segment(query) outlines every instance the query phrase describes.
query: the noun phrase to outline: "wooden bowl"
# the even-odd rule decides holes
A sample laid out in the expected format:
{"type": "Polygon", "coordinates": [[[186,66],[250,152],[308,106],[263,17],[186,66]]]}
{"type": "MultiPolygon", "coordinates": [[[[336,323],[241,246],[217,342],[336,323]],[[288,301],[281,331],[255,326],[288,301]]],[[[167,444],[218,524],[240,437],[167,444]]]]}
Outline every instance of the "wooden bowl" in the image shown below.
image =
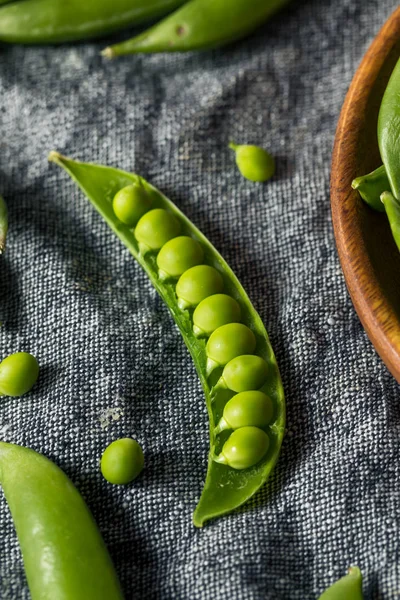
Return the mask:
{"type": "Polygon", "coordinates": [[[331,182],[331,207],[335,236],[340,260],[349,292],[360,319],[372,343],[389,370],[400,384],[400,254],[393,240],[385,213],[378,213],[369,208],[360,198],[357,192],[351,188],[351,182],[356,177],[367,173],[381,164],[377,140],[377,118],[383,93],[393,68],[400,56],[400,7],[392,15],[374,40],[364,57],[352,81],[341,112],[336,134],[332,161],[331,182]]]}

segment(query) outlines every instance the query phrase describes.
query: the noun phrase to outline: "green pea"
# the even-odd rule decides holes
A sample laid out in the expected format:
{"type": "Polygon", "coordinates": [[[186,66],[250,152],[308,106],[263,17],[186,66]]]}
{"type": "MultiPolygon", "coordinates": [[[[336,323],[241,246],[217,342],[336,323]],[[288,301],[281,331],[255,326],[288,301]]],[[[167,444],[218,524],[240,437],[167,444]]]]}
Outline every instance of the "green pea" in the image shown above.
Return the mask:
{"type": "Polygon", "coordinates": [[[236,152],[236,163],[241,174],[248,180],[256,182],[264,182],[271,178],[275,172],[275,159],[264,149],[254,145],[238,145],[231,142],[228,146],[236,152]]]}
{"type": "Polygon", "coordinates": [[[221,292],[223,288],[223,280],[221,275],[214,267],[207,265],[198,265],[189,269],[182,274],[177,283],[176,290],[176,294],[178,298],[178,306],[182,309],[197,305],[205,298],[214,294],[221,292]]]}
{"type": "Polygon", "coordinates": [[[193,331],[196,336],[204,335],[208,336],[217,328],[225,324],[233,322],[239,322],[241,317],[241,311],[240,306],[235,299],[225,294],[215,294],[202,300],[193,313],[193,331]]]}
{"type": "Polygon", "coordinates": [[[273,404],[271,399],[263,392],[253,390],[241,392],[232,397],[227,403],[224,408],[223,415],[218,425],[215,430],[215,434],[227,429],[236,429],[247,426],[265,427],[271,422],[273,415],[273,404]]]}
{"type": "Polygon", "coordinates": [[[38,378],[39,370],[38,362],[34,356],[25,352],[18,352],[6,357],[0,364],[0,395],[5,396],[19,397],[28,392],[33,386],[38,378]]]}
{"type": "Polygon", "coordinates": [[[178,236],[180,232],[180,224],[176,217],[171,213],[164,209],[158,208],[149,211],[141,217],[135,229],[135,236],[139,244],[139,249],[143,255],[150,250],[158,250],[169,240],[178,236]]]}
{"type": "Polygon", "coordinates": [[[242,392],[248,390],[258,390],[266,381],[268,374],[268,363],[261,357],[253,355],[241,355],[233,359],[225,366],[220,379],[214,388],[228,388],[236,392],[242,392]]]}
{"type": "Polygon", "coordinates": [[[151,204],[151,200],[142,184],[133,183],[119,190],[114,197],[113,202],[113,209],[115,214],[120,221],[128,226],[133,227],[139,220],[150,208],[151,204]]]}
{"type": "Polygon", "coordinates": [[[232,323],[221,326],[211,334],[206,346],[207,362],[207,372],[209,375],[216,366],[221,366],[225,365],[231,360],[237,356],[254,352],[256,345],[256,339],[254,333],[246,326],[240,323],[232,323]]]}
{"type": "Polygon", "coordinates": [[[215,461],[229,466],[235,469],[240,470],[254,466],[264,457],[268,450],[269,446],[269,437],[263,430],[253,426],[246,426],[233,431],[229,438],[225,443],[220,454],[214,458],[215,461]]]}
{"type": "Polygon", "coordinates": [[[319,600],[363,600],[362,583],[362,574],[360,570],[357,566],[349,567],[348,574],[337,581],[326,590],[323,593],[319,598],[319,600]]]}
{"type": "Polygon", "coordinates": [[[139,475],[143,468],[144,464],[144,458],[142,449],[138,442],[133,439],[127,438],[122,438],[111,443],[104,452],[101,459],[101,471],[105,479],[113,484],[127,484],[134,480],[139,475]]]}
{"type": "Polygon", "coordinates": [[[191,267],[201,264],[204,258],[204,252],[200,244],[194,239],[188,236],[179,236],[168,241],[161,249],[157,257],[157,263],[159,270],[159,275],[160,279],[164,280],[170,277],[178,277],[191,267]]]}

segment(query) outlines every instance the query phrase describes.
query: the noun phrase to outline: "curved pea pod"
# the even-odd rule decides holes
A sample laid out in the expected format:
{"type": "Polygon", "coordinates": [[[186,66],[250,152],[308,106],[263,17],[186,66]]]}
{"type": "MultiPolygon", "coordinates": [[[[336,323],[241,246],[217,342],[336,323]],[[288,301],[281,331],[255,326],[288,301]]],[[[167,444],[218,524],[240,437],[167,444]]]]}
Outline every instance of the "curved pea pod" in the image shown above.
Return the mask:
{"type": "Polygon", "coordinates": [[[348,574],[337,581],[322,594],[319,598],[319,600],[363,600],[362,585],[362,575],[360,569],[355,566],[349,568],[348,574]]]}
{"type": "Polygon", "coordinates": [[[21,548],[27,578],[32,600],[98,600],[103,597],[109,600],[123,600],[121,589],[111,560],[100,533],[89,510],[77,490],[61,469],[42,455],[30,449],[16,445],[0,442],[0,483],[11,512],[21,548]]]}
{"type": "Polygon", "coordinates": [[[87,0],[83,2],[79,0],[19,0],[0,7],[0,41],[30,44],[37,44],[62,42],[85,39],[113,32],[125,27],[137,24],[165,14],[183,4],[184,0],[112,0],[87,0]]]}
{"type": "Polygon", "coordinates": [[[6,239],[8,228],[8,213],[7,206],[4,200],[0,194],[0,254],[4,253],[6,243],[6,239]]]}
{"type": "Polygon", "coordinates": [[[381,199],[388,218],[393,237],[397,246],[400,252],[400,202],[394,197],[392,193],[387,191],[381,194],[381,199]]]}
{"type": "Polygon", "coordinates": [[[384,165],[382,165],[370,173],[366,175],[355,178],[352,182],[352,188],[357,190],[364,202],[376,211],[383,212],[385,210],[380,198],[381,194],[385,191],[390,190],[390,183],[384,165]]]}
{"type": "MultiPolygon", "coordinates": [[[[193,518],[194,524],[200,528],[207,520],[230,512],[247,501],[267,480],[278,458],[284,432],[285,420],[284,394],[277,364],[265,327],[238,280],[223,258],[206,238],[182,212],[158,190],[137,175],[109,167],[78,162],[52,152],[49,158],[67,171],[86,195],[97,210],[143,268],[168,307],[182,335],[194,362],[204,391],[210,424],[210,449],[206,482],[193,518]],[[221,365],[231,359],[231,347],[225,345],[226,339],[218,330],[228,331],[235,345],[235,352],[253,353],[267,362],[268,368],[263,370],[261,391],[270,398],[273,406],[273,418],[267,425],[263,420],[261,433],[254,432],[254,452],[247,462],[240,456],[233,460],[235,438],[242,439],[241,434],[235,435],[226,447],[229,431],[216,432],[215,427],[220,422],[226,403],[234,393],[220,385],[213,388],[223,370],[221,366],[210,372],[207,368],[208,360],[207,339],[197,336],[194,330],[193,307],[179,302],[177,281],[160,277],[157,261],[158,250],[141,253],[135,231],[119,221],[113,211],[112,202],[115,195],[121,188],[139,181],[153,198],[152,209],[157,208],[175,217],[181,226],[178,236],[190,236],[202,246],[204,265],[213,269],[198,271],[200,280],[210,293],[224,294],[233,298],[241,310],[231,312],[233,321],[240,317],[240,325],[232,321],[233,331],[226,323],[213,331],[212,360],[217,359],[221,365]],[[243,344],[237,345],[235,338],[238,330],[244,329],[243,344]],[[211,282],[217,283],[217,288],[208,287],[211,282]],[[247,468],[250,460],[257,462],[247,468]],[[215,279],[215,271],[220,275],[215,279]]],[[[191,277],[185,281],[185,296],[188,289],[188,281],[193,279],[193,271],[197,266],[188,269],[185,273],[191,272],[191,277]]],[[[215,305],[212,309],[212,323],[206,323],[213,330],[215,305]]],[[[201,294],[192,300],[202,302],[201,294]]],[[[199,290],[195,284],[193,288],[197,295],[199,290]]]]}
{"type": "Polygon", "coordinates": [[[131,39],[105,49],[102,54],[109,58],[126,54],[186,51],[218,47],[242,38],[255,29],[286,4],[290,0],[229,0],[228,5],[226,0],[191,0],[186,5],[146,31],[131,39]]]}
{"type": "Polygon", "coordinates": [[[400,201],[400,162],[399,158],[400,154],[400,59],[396,65],[392,73],[386,88],[382,99],[378,117],[378,143],[381,156],[390,185],[390,189],[385,191],[392,191],[395,197],[400,201]]]}

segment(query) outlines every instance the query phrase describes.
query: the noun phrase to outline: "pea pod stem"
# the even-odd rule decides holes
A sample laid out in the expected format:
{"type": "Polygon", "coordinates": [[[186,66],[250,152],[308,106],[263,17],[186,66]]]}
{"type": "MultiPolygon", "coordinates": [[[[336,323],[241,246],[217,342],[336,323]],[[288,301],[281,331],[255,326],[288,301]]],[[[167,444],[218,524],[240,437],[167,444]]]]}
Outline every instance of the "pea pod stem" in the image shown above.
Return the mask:
{"type": "Polygon", "coordinates": [[[8,230],[8,214],[7,205],[1,195],[0,198],[0,256],[4,252],[6,244],[6,238],[8,230]]]}
{"type": "Polygon", "coordinates": [[[381,201],[380,197],[383,192],[390,189],[390,185],[384,164],[366,175],[355,178],[352,182],[352,188],[358,191],[363,201],[373,209],[380,212],[384,212],[384,207],[381,201]]]}
{"type": "Polygon", "coordinates": [[[85,39],[113,32],[125,27],[134,25],[164,15],[182,5],[185,0],[112,0],[87,0],[83,2],[79,0],[20,0],[4,4],[0,1],[0,40],[7,42],[31,44],[57,43],[85,39]]]}
{"type": "Polygon", "coordinates": [[[190,0],[187,4],[146,31],[131,39],[105,49],[102,53],[105,57],[110,58],[125,54],[186,51],[213,48],[230,43],[245,36],[255,29],[286,4],[290,0],[230,0],[228,6],[225,0],[190,0]]]}
{"type": "Polygon", "coordinates": [[[45,600],[49,599],[98,600],[103,597],[109,600],[123,600],[121,589],[112,563],[99,531],[88,508],[77,490],[61,469],[42,455],[21,446],[0,442],[0,483],[11,512],[21,548],[27,578],[32,600],[45,600]]]}
{"type": "Polygon", "coordinates": [[[265,453],[255,465],[239,471],[215,461],[221,450],[214,429],[220,419],[223,406],[226,402],[223,396],[224,392],[212,394],[212,382],[207,372],[206,340],[197,338],[193,331],[193,325],[190,312],[178,306],[175,282],[166,282],[159,278],[156,258],[153,251],[145,255],[141,254],[134,230],[120,222],[113,211],[112,205],[113,199],[120,189],[139,180],[138,176],[118,169],[90,163],[83,163],[65,157],[53,151],[48,158],[63,168],[79,186],[93,205],[143,268],[170,311],[182,335],[194,362],[204,391],[209,418],[210,451],[208,458],[208,469],[205,485],[193,517],[194,526],[200,527],[208,520],[230,512],[247,501],[267,480],[278,458],[283,437],[285,424],[285,406],[283,389],[276,360],[264,325],[237,278],[222,257],[207,239],[181,211],[157,189],[142,178],[143,186],[154,199],[154,208],[161,208],[175,217],[179,222],[181,231],[178,235],[192,236],[203,248],[206,265],[215,269],[223,276],[224,293],[229,295],[241,305],[241,327],[251,329],[256,343],[255,354],[263,358],[269,365],[268,378],[264,384],[265,392],[271,397],[275,407],[275,420],[265,433],[271,441],[265,453]]]}

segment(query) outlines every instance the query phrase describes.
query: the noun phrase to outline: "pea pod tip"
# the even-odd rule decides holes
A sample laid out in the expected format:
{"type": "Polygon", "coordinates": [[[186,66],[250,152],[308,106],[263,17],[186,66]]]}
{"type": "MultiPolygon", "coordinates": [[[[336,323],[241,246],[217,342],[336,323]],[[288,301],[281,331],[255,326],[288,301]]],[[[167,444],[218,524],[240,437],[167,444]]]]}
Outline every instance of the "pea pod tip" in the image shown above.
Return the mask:
{"type": "Polygon", "coordinates": [[[116,57],[117,55],[113,49],[112,47],[106,47],[106,48],[102,50],[100,54],[104,57],[108,59],[112,59],[116,57]]]}

